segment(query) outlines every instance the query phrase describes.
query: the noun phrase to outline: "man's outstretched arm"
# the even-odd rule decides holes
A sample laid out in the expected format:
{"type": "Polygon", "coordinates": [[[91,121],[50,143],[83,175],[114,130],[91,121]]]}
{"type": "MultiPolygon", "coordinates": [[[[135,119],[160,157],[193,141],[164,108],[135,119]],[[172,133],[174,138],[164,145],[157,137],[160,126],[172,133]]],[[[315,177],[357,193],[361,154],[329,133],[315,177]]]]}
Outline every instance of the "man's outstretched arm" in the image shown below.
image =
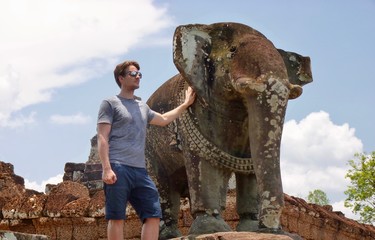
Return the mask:
{"type": "Polygon", "coordinates": [[[185,110],[194,102],[195,98],[195,93],[191,87],[189,87],[185,92],[185,101],[181,105],[170,111],[163,114],[157,113],[156,113],[154,117],[150,122],[150,124],[162,126],[166,126],[167,125],[171,122],[173,121],[180,116],[183,111],[185,110]]]}

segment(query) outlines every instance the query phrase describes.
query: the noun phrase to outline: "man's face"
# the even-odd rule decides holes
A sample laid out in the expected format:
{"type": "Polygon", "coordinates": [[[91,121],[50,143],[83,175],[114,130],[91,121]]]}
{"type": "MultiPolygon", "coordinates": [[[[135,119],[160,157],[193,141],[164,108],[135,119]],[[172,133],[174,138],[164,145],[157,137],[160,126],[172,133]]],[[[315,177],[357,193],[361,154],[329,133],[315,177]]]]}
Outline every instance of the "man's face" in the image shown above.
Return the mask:
{"type": "Polygon", "coordinates": [[[132,66],[129,66],[124,75],[125,76],[119,76],[119,78],[122,84],[122,87],[126,89],[127,90],[134,90],[139,88],[140,80],[142,76],[138,70],[135,66],[131,65],[132,66]]]}

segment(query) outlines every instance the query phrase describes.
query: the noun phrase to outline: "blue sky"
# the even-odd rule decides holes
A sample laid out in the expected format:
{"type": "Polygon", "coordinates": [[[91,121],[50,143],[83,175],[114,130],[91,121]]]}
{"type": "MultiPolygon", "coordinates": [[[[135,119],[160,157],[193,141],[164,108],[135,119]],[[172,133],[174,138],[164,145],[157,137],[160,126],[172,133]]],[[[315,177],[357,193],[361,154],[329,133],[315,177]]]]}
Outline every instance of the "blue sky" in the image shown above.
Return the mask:
{"type": "Polygon", "coordinates": [[[195,23],[208,24],[219,22],[238,22],[251,26],[264,34],[278,48],[311,57],[314,82],[305,86],[301,97],[289,102],[283,135],[281,160],[284,190],[287,194],[305,198],[310,190],[321,189],[326,192],[335,209],[350,214],[343,206],[344,194],[348,181],[344,176],[348,168],[347,162],[357,152],[370,152],[375,150],[374,102],[375,72],[374,62],[375,50],[375,0],[318,0],[314,1],[300,0],[234,0],[230,1],[214,0],[137,1],[117,0],[64,1],[36,0],[1,0],[0,7],[0,161],[12,163],[17,174],[25,178],[27,187],[43,191],[46,182],[60,182],[66,162],[86,162],[90,151],[90,139],[96,134],[96,120],[98,108],[102,99],[120,92],[113,78],[113,67],[127,58],[139,61],[143,75],[140,89],[135,93],[145,100],[164,82],[177,73],[172,58],[172,44],[173,32],[178,25],[195,23]]]}

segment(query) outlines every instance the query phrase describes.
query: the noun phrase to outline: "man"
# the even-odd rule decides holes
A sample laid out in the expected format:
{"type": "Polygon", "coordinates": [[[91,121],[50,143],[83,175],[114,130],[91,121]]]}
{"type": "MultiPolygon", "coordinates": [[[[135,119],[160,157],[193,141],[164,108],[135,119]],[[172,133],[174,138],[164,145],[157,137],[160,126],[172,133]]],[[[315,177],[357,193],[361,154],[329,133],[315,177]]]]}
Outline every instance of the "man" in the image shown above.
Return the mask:
{"type": "Polygon", "coordinates": [[[195,94],[189,86],[185,93],[186,97],[184,103],[169,112],[162,114],[155,112],[148,107],[148,105],[135,98],[134,91],[139,88],[140,80],[143,75],[139,72],[140,68],[138,63],[134,61],[126,61],[121,64],[117,65],[114,71],[114,75],[116,82],[121,89],[119,94],[103,101],[99,110],[97,126],[98,151],[102,164],[103,172],[102,177],[106,199],[105,207],[106,211],[105,214],[108,221],[108,228],[107,230],[108,240],[123,240],[123,228],[126,217],[125,211],[127,202],[131,204],[137,213],[143,223],[141,235],[143,240],[158,239],[159,231],[159,224],[161,216],[161,210],[159,200],[159,195],[155,185],[146,172],[145,157],[145,146],[146,130],[147,124],[152,124],[161,126],[165,126],[180,116],[180,114],[194,102],[195,98],[195,94]]]}

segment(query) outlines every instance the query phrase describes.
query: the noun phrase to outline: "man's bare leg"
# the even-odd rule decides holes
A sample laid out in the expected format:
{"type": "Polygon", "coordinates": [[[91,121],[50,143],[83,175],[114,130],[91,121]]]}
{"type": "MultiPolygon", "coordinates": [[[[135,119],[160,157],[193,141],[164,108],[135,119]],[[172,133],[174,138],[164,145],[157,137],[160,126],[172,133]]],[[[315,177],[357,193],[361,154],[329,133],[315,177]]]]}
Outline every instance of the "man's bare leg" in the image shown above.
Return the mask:
{"type": "Polygon", "coordinates": [[[143,240],[157,240],[159,236],[159,229],[160,219],[158,218],[146,218],[142,227],[142,231],[141,238],[143,240]]]}
{"type": "Polygon", "coordinates": [[[124,239],[123,232],[124,220],[109,220],[108,223],[107,234],[108,240],[122,240],[124,239]]]}

